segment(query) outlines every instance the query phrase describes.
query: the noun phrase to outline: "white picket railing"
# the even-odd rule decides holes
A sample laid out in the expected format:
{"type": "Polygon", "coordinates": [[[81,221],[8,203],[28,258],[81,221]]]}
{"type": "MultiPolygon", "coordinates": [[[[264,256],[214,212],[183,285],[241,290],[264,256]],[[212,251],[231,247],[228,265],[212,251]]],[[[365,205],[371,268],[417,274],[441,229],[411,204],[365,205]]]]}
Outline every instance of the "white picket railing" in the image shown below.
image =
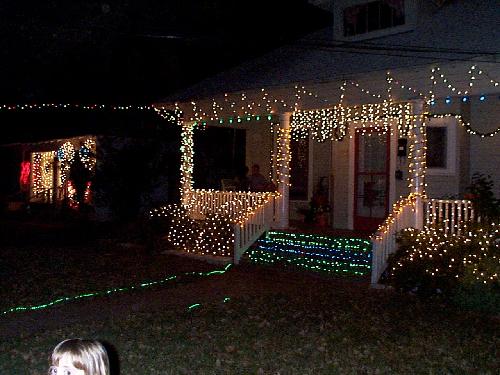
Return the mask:
{"type": "Polygon", "coordinates": [[[233,223],[234,235],[234,246],[233,253],[234,263],[237,265],[242,255],[263,233],[269,229],[275,220],[276,216],[277,205],[281,197],[274,193],[264,192],[239,192],[195,189],[188,193],[188,208],[191,218],[203,220],[208,213],[220,213],[227,217],[233,223]]]}
{"type": "MultiPolygon", "coordinates": [[[[408,197],[402,199],[395,204],[391,213],[380,227],[372,238],[372,267],[371,284],[376,285],[382,273],[386,269],[388,256],[397,250],[396,241],[396,235],[400,230],[411,227],[416,227],[416,205],[418,201],[415,197],[408,197]]],[[[443,226],[445,233],[453,235],[459,235],[464,229],[464,225],[473,221],[481,221],[476,215],[471,201],[467,200],[423,199],[422,203],[425,220],[425,227],[429,227],[443,226]]]]}
{"type": "Polygon", "coordinates": [[[460,234],[463,230],[464,224],[473,221],[479,221],[475,214],[471,200],[458,200],[436,199],[426,199],[424,202],[424,209],[426,226],[430,227],[440,225],[444,226],[445,233],[454,234],[460,234]]]}
{"type": "Polygon", "coordinates": [[[411,196],[401,199],[393,205],[393,210],[389,215],[382,225],[381,224],[372,239],[372,262],[371,281],[372,285],[376,285],[382,273],[386,269],[388,256],[396,251],[396,234],[402,229],[415,226],[415,211],[416,199],[411,196]]]}
{"type": "Polygon", "coordinates": [[[238,264],[243,254],[263,233],[269,230],[274,220],[274,198],[262,202],[263,203],[254,208],[250,214],[243,214],[239,222],[234,224],[234,251],[233,255],[235,264],[238,264]]]}

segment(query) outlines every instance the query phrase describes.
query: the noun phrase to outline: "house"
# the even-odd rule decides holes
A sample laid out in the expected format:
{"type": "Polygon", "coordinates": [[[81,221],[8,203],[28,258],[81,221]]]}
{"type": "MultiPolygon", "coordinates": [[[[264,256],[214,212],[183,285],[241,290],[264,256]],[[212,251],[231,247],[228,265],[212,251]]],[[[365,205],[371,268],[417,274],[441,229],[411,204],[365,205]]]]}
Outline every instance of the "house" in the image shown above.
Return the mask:
{"type": "Polygon", "coordinates": [[[0,187],[7,211],[56,212],[66,209],[84,211],[89,218],[101,221],[117,218],[130,219],[139,211],[145,212],[153,205],[176,198],[178,190],[176,183],[178,171],[178,128],[166,126],[168,114],[155,112],[151,107],[124,108],[84,107],[67,105],[63,109],[47,108],[45,104],[25,109],[11,108],[9,114],[2,117],[10,130],[0,148],[0,161],[4,174],[0,187]]]}
{"type": "MultiPolygon", "coordinates": [[[[496,1],[364,0],[311,1],[333,12],[333,27],[322,29],[266,55],[208,79],[182,92],[156,103],[157,108],[174,108],[182,113],[182,205],[193,211],[207,212],[207,207],[232,207],[227,201],[250,199],[217,191],[203,191],[193,188],[193,134],[208,126],[233,127],[246,132],[245,151],[247,165],[257,163],[277,183],[279,195],[274,202],[274,217],[265,225],[265,204],[255,204],[252,214],[261,216],[260,224],[253,223],[252,228],[260,227],[243,242],[237,225],[235,231],[237,247],[245,247],[270,226],[285,228],[291,225],[289,219],[300,219],[299,211],[308,205],[320,183],[331,207],[329,225],[334,228],[378,233],[374,241],[374,268],[371,281],[377,281],[388,253],[394,251],[394,232],[405,226],[421,227],[423,223],[439,220],[448,222],[454,230],[460,222],[473,216],[473,209],[463,197],[474,173],[490,175],[495,184],[495,194],[500,198],[500,134],[498,105],[500,72],[497,45],[499,38],[500,9],[496,1]]],[[[239,227],[247,233],[245,220],[238,218],[239,227]]]]}

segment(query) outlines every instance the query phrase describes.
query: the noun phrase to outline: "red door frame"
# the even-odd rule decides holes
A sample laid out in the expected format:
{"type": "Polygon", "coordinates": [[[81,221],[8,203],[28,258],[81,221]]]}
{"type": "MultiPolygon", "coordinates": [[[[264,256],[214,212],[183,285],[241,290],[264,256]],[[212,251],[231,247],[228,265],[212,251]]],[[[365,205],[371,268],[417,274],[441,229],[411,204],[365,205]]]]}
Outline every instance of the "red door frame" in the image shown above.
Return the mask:
{"type": "MultiPolygon", "coordinates": [[[[359,172],[359,145],[360,137],[363,136],[358,128],[355,133],[355,156],[354,164],[355,168],[354,175],[354,189],[353,222],[355,230],[374,232],[380,224],[384,221],[387,216],[389,211],[390,171],[390,133],[387,131],[386,138],[386,167],[384,173],[369,173],[359,172]],[[385,214],[383,218],[372,218],[357,216],[358,200],[358,175],[386,175],[385,208],[385,214]]],[[[373,128],[363,128],[363,134],[368,132],[377,133],[384,132],[380,129],[372,127],[373,128]]]]}

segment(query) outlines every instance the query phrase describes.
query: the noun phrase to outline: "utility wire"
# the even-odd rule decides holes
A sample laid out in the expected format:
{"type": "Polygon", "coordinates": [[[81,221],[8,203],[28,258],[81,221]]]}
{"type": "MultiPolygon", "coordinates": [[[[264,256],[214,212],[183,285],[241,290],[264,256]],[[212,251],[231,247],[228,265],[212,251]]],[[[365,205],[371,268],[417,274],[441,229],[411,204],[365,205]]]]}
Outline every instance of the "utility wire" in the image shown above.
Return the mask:
{"type": "Polygon", "coordinates": [[[311,39],[309,40],[313,43],[328,44],[332,46],[343,46],[365,48],[400,50],[431,52],[447,52],[459,54],[471,54],[494,55],[500,54],[500,52],[496,51],[491,51],[469,50],[455,48],[437,47],[433,47],[418,45],[413,45],[393,43],[388,44],[386,43],[379,43],[367,41],[353,42],[339,40],[311,39]]]}
{"type": "MultiPolygon", "coordinates": [[[[296,45],[294,47],[309,49],[313,48],[320,49],[331,52],[373,55],[394,57],[413,58],[431,60],[437,60],[475,62],[500,64],[500,61],[482,60],[471,60],[471,58],[459,57],[435,56],[416,54],[409,54],[395,53],[398,52],[415,52],[419,53],[422,51],[410,51],[379,49],[375,50],[357,47],[343,46],[333,46],[329,44],[301,43],[296,45]],[[388,51],[385,53],[381,52],[383,51],[388,51]]],[[[477,52],[474,56],[479,57],[485,56],[477,52]]],[[[436,53],[446,54],[446,52],[433,52],[436,53]]]]}

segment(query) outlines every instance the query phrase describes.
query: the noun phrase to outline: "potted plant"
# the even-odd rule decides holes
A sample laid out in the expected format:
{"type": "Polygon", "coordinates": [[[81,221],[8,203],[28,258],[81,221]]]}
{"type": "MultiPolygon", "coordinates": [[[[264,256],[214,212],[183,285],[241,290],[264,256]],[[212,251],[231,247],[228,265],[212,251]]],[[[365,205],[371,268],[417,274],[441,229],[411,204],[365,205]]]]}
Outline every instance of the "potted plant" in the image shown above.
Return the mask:
{"type": "Polygon", "coordinates": [[[328,202],[328,195],[326,189],[323,184],[325,177],[320,177],[318,184],[309,203],[309,208],[302,208],[297,211],[304,215],[304,222],[306,223],[315,224],[321,227],[325,227],[328,226],[328,221],[329,215],[331,208],[328,202]]]}

